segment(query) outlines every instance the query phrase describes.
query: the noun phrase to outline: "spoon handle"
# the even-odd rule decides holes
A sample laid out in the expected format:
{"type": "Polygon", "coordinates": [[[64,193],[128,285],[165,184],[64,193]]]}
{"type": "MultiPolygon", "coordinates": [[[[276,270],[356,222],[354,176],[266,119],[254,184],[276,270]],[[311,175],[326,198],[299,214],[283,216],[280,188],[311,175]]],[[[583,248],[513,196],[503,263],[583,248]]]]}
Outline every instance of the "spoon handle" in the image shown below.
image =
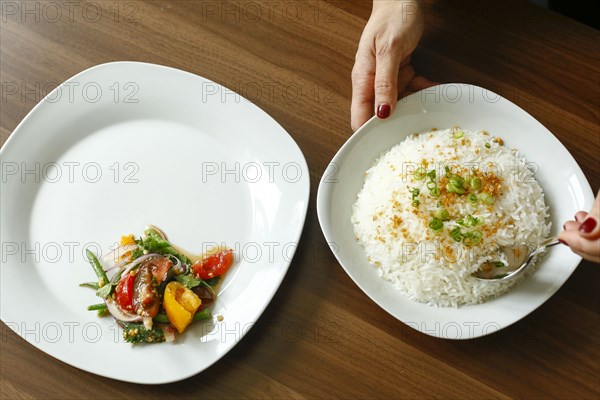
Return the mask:
{"type": "Polygon", "coordinates": [[[546,247],[551,247],[561,243],[560,240],[557,239],[547,244],[546,247]]]}
{"type": "Polygon", "coordinates": [[[556,245],[562,242],[555,236],[545,240],[540,247],[543,248],[548,248],[556,245]]]}

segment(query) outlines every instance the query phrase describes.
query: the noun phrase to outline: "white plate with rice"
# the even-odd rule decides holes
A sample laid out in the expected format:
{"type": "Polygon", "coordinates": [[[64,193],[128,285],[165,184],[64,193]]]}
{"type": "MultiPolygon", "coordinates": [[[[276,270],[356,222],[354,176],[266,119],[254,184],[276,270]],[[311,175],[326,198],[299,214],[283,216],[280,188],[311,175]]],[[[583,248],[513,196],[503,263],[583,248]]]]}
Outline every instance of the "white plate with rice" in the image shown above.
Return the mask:
{"type": "Polygon", "coordinates": [[[556,137],[530,115],[514,104],[489,90],[467,84],[446,84],[427,89],[400,100],[393,116],[384,121],[374,118],[357,131],[337,153],[324,173],[318,190],[317,209],[322,230],[337,259],[356,284],[374,301],[392,315],[409,326],[428,335],[451,339],[470,339],[493,333],[523,318],[550,298],[570,276],[582,259],[563,246],[555,247],[539,260],[535,271],[520,281],[505,283],[483,283],[470,276],[482,261],[503,261],[495,249],[517,243],[534,243],[545,237],[558,234],[562,224],[579,210],[591,208],[594,198],[591,187],[574,159],[556,137]],[[454,193],[448,185],[454,173],[464,178],[464,193],[454,193]],[[437,210],[448,210],[450,215],[435,222],[437,210]],[[463,245],[475,237],[478,245],[463,245]],[[482,178],[479,185],[471,178],[482,178]]]}

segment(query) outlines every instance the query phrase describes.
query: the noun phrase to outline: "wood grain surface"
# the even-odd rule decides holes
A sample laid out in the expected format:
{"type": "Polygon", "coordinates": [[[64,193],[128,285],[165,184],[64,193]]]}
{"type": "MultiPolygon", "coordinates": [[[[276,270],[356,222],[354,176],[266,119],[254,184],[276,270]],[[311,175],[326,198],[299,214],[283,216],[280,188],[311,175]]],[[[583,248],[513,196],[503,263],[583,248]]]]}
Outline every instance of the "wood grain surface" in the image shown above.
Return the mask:
{"type": "MultiPolygon", "coordinates": [[[[360,34],[370,12],[370,1],[94,1],[71,2],[1,1],[0,80],[2,87],[0,130],[2,144],[44,94],[73,75],[96,64],[119,60],[134,60],[162,64],[193,72],[242,93],[277,120],[294,138],[306,156],[311,174],[311,198],[302,239],[291,267],[272,302],[247,336],[219,362],[198,375],[173,385],[147,386],[119,382],[86,373],[56,360],[27,343],[2,323],[0,346],[0,399],[130,398],[543,398],[600,399],[600,266],[583,261],[569,280],[549,301],[521,321],[497,333],[470,341],[440,340],[415,331],[380,309],[352,282],[329,251],[317,221],[315,199],[319,179],[330,159],[351,134],[349,113],[351,93],[350,73],[360,34]]],[[[426,32],[413,58],[417,72],[437,82],[466,82],[489,88],[524,108],[558,137],[582,167],[595,192],[599,189],[600,173],[599,87],[600,83],[599,32],[522,0],[487,1],[426,1],[426,32]]]]}

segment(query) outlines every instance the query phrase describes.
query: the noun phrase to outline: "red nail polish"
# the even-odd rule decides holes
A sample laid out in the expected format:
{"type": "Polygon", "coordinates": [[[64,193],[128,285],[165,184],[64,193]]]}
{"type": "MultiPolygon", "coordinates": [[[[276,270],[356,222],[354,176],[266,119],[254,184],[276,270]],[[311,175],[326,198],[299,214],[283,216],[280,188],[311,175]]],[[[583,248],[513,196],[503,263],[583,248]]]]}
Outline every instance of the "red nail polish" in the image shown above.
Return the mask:
{"type": "Polygon", "coordinates": [[[391,108],[389,104],[385,103],[383,104],[378,105],[377,110],[377,117],[381,119],[384,119],[390,116],[391,108]]]}
{"type": "Polygon", "coordinates": [[[589,218],[583,222],[580,227],[579,230],[584,233],[590,233],[596,226],[596,222],[593,218],[589,218]]]}

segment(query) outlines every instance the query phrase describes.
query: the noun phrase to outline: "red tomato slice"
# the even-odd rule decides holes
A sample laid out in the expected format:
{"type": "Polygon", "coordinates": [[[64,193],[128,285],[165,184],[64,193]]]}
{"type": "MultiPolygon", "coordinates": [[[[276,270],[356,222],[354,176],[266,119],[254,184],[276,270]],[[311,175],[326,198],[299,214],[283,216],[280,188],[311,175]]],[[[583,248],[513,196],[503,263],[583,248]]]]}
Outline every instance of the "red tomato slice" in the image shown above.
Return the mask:
{"type": "Polygon", "coordinates": [[[133,301],[133,288],[135,279],[135,275],[133,275],[128,273],[120,279],[115,289],[115,293],[114,297],[117,304],[122,310],[129,312],[134,312],[132,301],[133,301]]]}
{"type": "Polygon", "coordinates": [[[233,263],[234,258],[232,250],[226,250],[209,256],[203,260],[195,262],[192,266],[192,268],[195,274],[202,279],[210,279],[221,275],[229,269],[233,263]]]}

